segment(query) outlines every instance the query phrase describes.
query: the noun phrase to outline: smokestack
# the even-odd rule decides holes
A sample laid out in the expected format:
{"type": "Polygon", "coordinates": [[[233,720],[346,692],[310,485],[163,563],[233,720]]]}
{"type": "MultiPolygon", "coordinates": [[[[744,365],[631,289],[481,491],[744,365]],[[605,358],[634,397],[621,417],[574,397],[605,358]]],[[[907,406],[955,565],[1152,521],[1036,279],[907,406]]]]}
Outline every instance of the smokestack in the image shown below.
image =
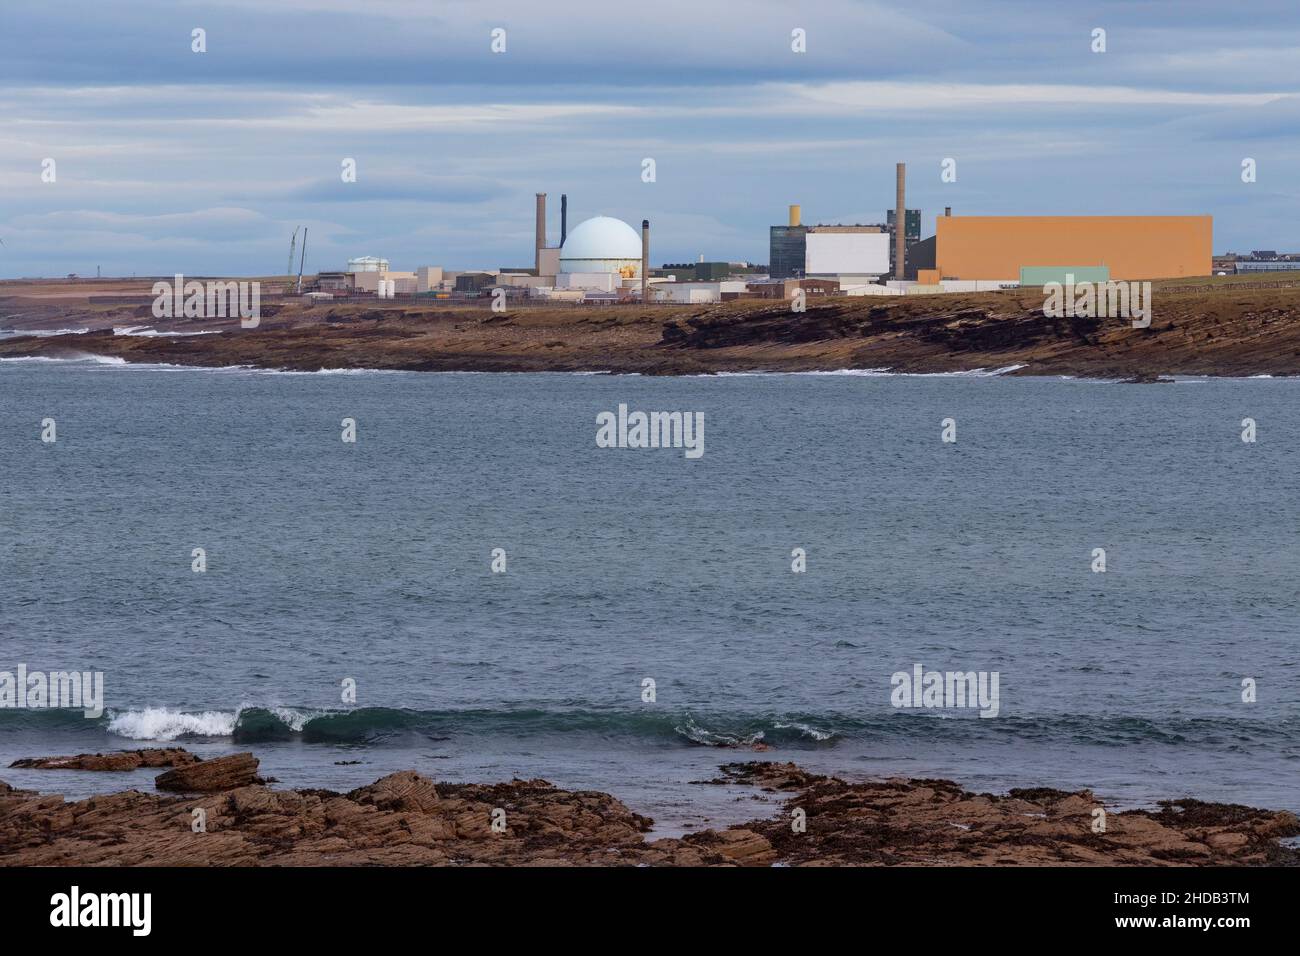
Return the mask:
{"type": "Polygon", "coordinates": [[[540,253],[546,244],[546,193],[536,193],[536,229],[535,252],[535,270],[537,275],[541,275],[541,260],[540,253]]]}
{"type": "Polygon", "coordinates": [[[560,246],[562,247],[567,236],[567,194],[562,194],[561,201],[561,229],[560,246]]]}
{"type": "Polygon", "coordinates": [[[642,253],[641,276],[641,296],[643,305],[648,303],[648,279],[650,255],[649,236],[649,219],[643,219],[642,226],[642,253]]]}
{"type": "Polygon", "coordinates": [[[895,279],[900,280],[904,279],[905,262],[905,163],[896,163],[896,205],[895,230],[895,266],[894,275],[895,279]]]}
{"type": "Polygon", "coordinates": [[[950,205],[945,207],[944,216],[947,217],[951,217],[951,209],[950,205]]]}
{"type": "Polygon", "coordinates": [[[791,204],[789,207],[789,227],[798,227],[801,223],[801,206],[798,204],[791,204]]]}

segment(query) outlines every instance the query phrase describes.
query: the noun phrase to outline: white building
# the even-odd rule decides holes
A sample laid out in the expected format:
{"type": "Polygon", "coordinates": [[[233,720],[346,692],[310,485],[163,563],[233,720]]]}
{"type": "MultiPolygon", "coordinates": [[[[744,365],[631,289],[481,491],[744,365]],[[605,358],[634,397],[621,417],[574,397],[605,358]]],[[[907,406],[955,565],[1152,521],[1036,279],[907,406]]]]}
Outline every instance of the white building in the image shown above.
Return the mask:
{"type": "Polygon", "coordinates": [[[619,275],[624,278],[640,277],[642,245],[640,235],[627,223],[613,217],[599,216],[581,222],[569,232],[560,250],[559,263],[560,273],[606,273],[619,275]]]}
{"type": "Polygon", "coordinates": [[[890,272],[889,247],[891,237],[887,233],[858,231],[820,231],[815,227],[806,234],[806,256],[805,275],[809,277],[826,277],[847,276],[856,279],[886,275],[890,272]]]}
{"type": "Polygon", "coordinates": [[[605,292],[611,292],[615,289],[618,276],[613,272],[606,271],[596,272],[573,272],[562,272],[555,277],[555,289],[578,289],[605,292]]]}
{"type": "Polygon", "coordinates": [[[703,281],[689,282],[660,282],[650,286],[649,292],[653,301],[695,304],[720,302],[724,293],[744,293],[749,283],[745,281],[724,280],[712,282],[703,281]]]}

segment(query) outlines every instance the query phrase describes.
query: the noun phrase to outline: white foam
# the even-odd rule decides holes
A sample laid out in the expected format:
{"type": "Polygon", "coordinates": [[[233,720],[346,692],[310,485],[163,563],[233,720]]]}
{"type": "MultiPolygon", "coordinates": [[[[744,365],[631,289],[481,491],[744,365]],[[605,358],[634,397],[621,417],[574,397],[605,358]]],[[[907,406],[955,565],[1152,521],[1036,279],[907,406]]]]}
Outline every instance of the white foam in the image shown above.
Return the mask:
{"type": "Polygon", "coordinates": [[[259,369],[254,370],[265,374],[282,375],[364,375],[387,374],[423,374],[399,369],[343,368],[325,368],[314,370],[272,369],[259,369]]]}
{"type": "Polygon", "coordinates": [[[807,724],[791,721],[793,722],[775,722],[774,725],[777,729],[795,729],[817,741],[823,741],[831,739],[834,735],[832,732],[824,731],[807,724]]]}
{"type": "Polygon", "coordinates": [[[722,371],[714,373],[704,373],[687,377],[715,378],[785,375],[819,377],[909,377],[932,378],[984,378],[999,377],[1026,367],[1024,364],[1015,364],[993,369],[981,368],[948,372],[897,372],[887,368],[858,369],[854,368],[798,371],[765,370],[743,371],[722,371]]]}
{"type": "Polygon", "coordinates": [[[308,722],[329,712],[325,711],[299,710],[295,708],[283,707],[271,707],[266,709],[286,725],[292,732],[300,733],[308,722]]]}
{"type": "Polygon", "coordinates": [[[120,366],[128,364],[121,357],[80,354],[82,355],[53,357],[47,356],[24,356],[0,357],[0,362],[23,363],[51,363],[62,364],[85,363],[104,365],[120,366]]]}
{"type": "Polygon", "coordinates": [[[169,741],[185,735],[213,737],[227,737],[233,735],[238,713],[217,711],[207,711],[200,713],[188,713],[161,708],[146,708],[139,711],[128,711],[113,716],[107,728],[109,732],[128,739],[169,741]]]}
{"type": "Polygon", "coordinates": [[[84,334],[90,330],[86,328],[65,328],[67,329],[47,330],[0,329],[0,338],[6,338],[30,336],[35,337],[48,337],[69,334],[84,334]]]}
{"type": "Polygon", "coordinates": [[[113,327],[113,335],[139,337],[184,337],[214,334],[220,334],[220,330],[178,331],[160,331],[145,325],[140,326],[113,327]]]}

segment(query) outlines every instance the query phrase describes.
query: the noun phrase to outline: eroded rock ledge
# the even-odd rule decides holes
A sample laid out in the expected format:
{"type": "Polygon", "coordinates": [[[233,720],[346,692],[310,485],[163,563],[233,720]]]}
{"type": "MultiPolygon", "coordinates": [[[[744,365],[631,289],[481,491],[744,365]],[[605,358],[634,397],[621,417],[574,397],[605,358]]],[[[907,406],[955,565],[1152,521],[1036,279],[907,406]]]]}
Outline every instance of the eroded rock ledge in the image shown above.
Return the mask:
{"type": "Polygon", "coordinates": [[[262,784],[241,785],[213,795],[182,797],[129,791],[75,802],[0,785],[0,861],[8,865],[672,865],[1295,865],[1300,854],[1279,845],[1279,838],[1300,834],[1300,821],[1291,813],[1185,800],[1163,803],[1158,811],[1109,812],[1104,833],[1093,832],[1097,801],[1089,791],[1013,790],[1005,795],[976,794],[944,780],[895,779],[857,783],[809,773],[792,764],[754,762],[726,765],[716,783],[754,786],[787,799],[772,818],[672,839],[646,840],[653,822],[604,792],[562,790],[541,779],[497,784],[438,784],[410,770],[396,773],[345,794],[322,790],[273,790],[262,784]],[[196,807],[205,810],[205,832],[192,831],[196,807]],[[796,833],[791,823],[801,815],[807,830],[796,833]]]}

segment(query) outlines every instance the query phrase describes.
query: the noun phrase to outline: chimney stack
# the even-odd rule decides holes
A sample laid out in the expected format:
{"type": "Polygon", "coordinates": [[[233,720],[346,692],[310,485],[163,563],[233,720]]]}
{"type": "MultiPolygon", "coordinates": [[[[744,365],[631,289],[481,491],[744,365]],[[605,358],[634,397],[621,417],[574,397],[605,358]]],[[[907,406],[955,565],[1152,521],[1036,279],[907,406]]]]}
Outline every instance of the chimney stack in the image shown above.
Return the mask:
{"type": "Polygon", "coordinates": [[[541,258],[540,253],[546,244],[546,193],[536,193],[536,229],[535,252],[535,271],[537,275],[541,275],[541,258]]]}
{"type": "Polygon", "coordinates": [[[903,280],[905,271],[905,214],[905,163],[896,163],[896,194],[895,241],[895,264],[894,277],[898,280],[903,280]]]}
{"type": "Polygon", "coordinates": [[[560,246],[562,247],[567,236],[567,194],[562,194],[561,201],[561,229],[560,246]]]}
{"type": "Polygon", "coordinates": [[[801,206],[798,204],[791,204],[789,207],[789,227],[795,227],[801,225],[801,206]]]}
{"type": "Polygon", "coordinates": [[[642,253],[641,276],[641,297],[643,305],[648,304],[648,279],[650,255],[649,250],[649,219],[643,219],[642,226],[642,253]]]}
{"type": "Polygon", "coordinates": [[[946,205],[944,213],[945,217],[951,217],[951,207],[946,205]]]}

